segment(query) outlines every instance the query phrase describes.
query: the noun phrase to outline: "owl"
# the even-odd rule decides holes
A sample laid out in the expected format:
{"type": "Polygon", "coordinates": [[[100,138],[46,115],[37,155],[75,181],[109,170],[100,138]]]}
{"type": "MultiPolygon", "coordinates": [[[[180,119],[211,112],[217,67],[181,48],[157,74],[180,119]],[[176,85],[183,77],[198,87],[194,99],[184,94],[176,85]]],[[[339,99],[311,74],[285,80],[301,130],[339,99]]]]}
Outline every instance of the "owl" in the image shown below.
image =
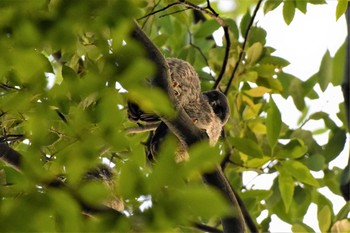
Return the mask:
{"type": "Polygon", "coordinates": [[[195,125],[199,128],[206,131],[209,141],[212,146],[216,144],[220,136],[223,127],[226,123],[230,114],[229,106],[225,95],[220,92],[216,90],[201,93],[198,102],[194,103],[191,102],[184,106],[183,107],[186,112],[192,120],[195,125]]]}
{"type": "MultiPolygon", "coordinates": [[[[175,58],[166,58],[166,62],[168,63],[170,76],[170,85],[177,105],[181,106],[196,126],[207,133],[210,145],[215,145],[219,138],[223,127],[227,121],[230,113],[228,102],[224,94],[217,90],[213,90],[205,92],[201,92],[200,80],[196,71],[188,62],[175,58]]],[[[149,148],[150,153],[154,158],[154,153],[165,136],[169,132],[165,124],[161,122],[161,124],[152,136],[151,136],[149,148]]],[[[142,112],[137,106],[130,104],[129,109],[129,118],[138,121],[138,120],[152,122],[160,119],[158,116],[142,112]]],[[[181,152],[186,151],[186,146],[182,144],[179,154],[185,154],[181,152]]]]}
{"type": "Polygon", "coordinates": [[[191,102],[198,102],[201,93],[200,80],[197,73],[193,67],[186,61],[175,58],[166,58],[169,68],[170,73],[171,85],[175,99],[180,106],[184,106],[191,102]]]}

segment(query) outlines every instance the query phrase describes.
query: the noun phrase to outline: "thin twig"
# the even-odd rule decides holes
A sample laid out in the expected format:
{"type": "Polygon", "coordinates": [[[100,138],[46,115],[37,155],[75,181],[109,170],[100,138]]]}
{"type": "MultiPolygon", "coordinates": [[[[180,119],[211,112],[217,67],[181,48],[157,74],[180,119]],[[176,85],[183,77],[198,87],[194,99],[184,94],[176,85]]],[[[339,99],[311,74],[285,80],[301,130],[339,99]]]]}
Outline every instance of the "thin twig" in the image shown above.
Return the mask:
{"type": "Polygon", "coordinates": [[[173,6],[178,5],[183,3],[181,2],[176,2],[172,3],[158,10],[154,11],[153,11],[149,13],[144,16],[141,17],[137,19],[138,21],[153,15],[163,11],[173,6]]]}
{"type": "MultiPolygon", "coordinates": [[[[156,4],[154,0],[154,5],[152,7],[151,12],[153,12],[156,7],[160,4],[161,0],[159,0],[156,4]]],[[[143,23],[141,27],[142,27],[143,29],[146,24],[149,18],[147,17],[145,21],[143,23]]]]}
{"type": "Polygon", "coordinates": [[[261,4],[262,4],[263,0],[259,0],[255,8],[252,16],[250,21],[246,33],[245,31],[244,40],[242,46],[242,48],[237,61],[233,70],[226,88],[224,92],[225,95],[227,95],[230,87],[237,71],[239,66],[242,61],[243,56],[245,52],[245,48],[247,43],[250,31],[255,20],[256,16],[261,4]]]}
{"type": "Polygon", "coordinates": [[[231,43],[229,33],[229,28],[226,24],[226,26],[223,26],[225,41],[226,39],[226,45],[224,57],[223,63],[221,69],[221,70],[215,83],[214,84],[213,89],[217,89],[221,81],[226,70],[227,63],[228,63],[230,47],[231,47],[231,43]]]}
{"type": "Polygon", "coordinates": [[[210,0],[205,1],[207,2],[207,7],[206,8],[208,9],[214,14],[218,17],[220,15],[211,7],[210,0]]]}
{"type": "Polygon", "coordinates": [[[178,13],[185,12],[183,11],[190,10],[190,8],[186,8],[184,9],[176,10],[176,11],[161,15],[158,17],[160,18],[164,17],[178,13]]]}
{"type": "MultiPolygon", "coordinates": [[[[188,30],[189,36],[189,44],[198,51],[201,55],[207,66],[210,68],[208,60],[203,52],[200,47],[199,47],[193,43],[192,37],[192,33],[188,30]]],[[[209,73],[209,74],[214,81],[216,79],[212,76],[212,72],[209,73]]]]}
{"type": "Polygon", "coordinates": [[[155,130],[159,125],[159,123],[154,123],[156,124],[141,125],[137,127],[130,127],[125,129],[126,133],[128,134],[139,133],[151,131],[155,130]]]}
{"type": "Polygon", "coordinates": [[[217,89],[221,80],[222,80],[224,74],[226,70],[226,68],[228,61],[230,48],[231,44],[229,35],[228,26],[225,22],[219,15],[212,7],[209,0],[207,0],[207,4],[206,8],[200,7],[190,2],[184,1],[183,2],[189,7],[195,10],[203,12],[209,15],[216,20],[219,25],[223,28],[226,42],[226,46],[225,51],[223,63],[221,67],[221,70],[215,83],[214,84],[213,89],[217,89]]]}

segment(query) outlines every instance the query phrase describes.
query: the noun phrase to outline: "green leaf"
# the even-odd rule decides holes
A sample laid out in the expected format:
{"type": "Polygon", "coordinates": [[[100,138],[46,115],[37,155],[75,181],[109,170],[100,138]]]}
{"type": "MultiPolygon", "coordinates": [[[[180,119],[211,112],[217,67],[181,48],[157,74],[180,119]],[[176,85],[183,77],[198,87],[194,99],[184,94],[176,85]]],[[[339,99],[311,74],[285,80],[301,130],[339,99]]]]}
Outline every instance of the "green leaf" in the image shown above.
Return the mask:
{"type": "Polygon", "coordinates": [[[246,52],[247,58],[247,60],[248,64],[253,65],[258,61],[261,56],[263,51],[263,47],[261,43],[257,42],[256,42],[248,48],[246,52]]]}
{"type": "Polygon", "coordinates": [[[345,14],[346,11],[348,6],[348,0],[338,0],[338,3],[336,9],[336,20],[337,20],[344,14],[345,14]]]}
{"type": "Polygon", "coordinates": [[[248,29],[249,24],[251,19],[251,17],[249,9],[248,10],[241,20],[240,25],[240,30],[243,38],[246,33],[248,29]]]}
{"type": "Polygon", "coordinates": [[[309,190],[304,189],[299,186],[295,186],[294,194],[292,202],[288,214],[284,205],[278,185],[278,179],[275,179],[272,188],[273,194],[266,200],[266,204],[270,212],[271,211],[278,216],[282,220],[288,223],[292,224],[298,221],[302,221],[311,203],[312,198],[309,190]]]}
{"type": "Polygon", "coordinates": [[[309,3],[312,4],[316,5],[325,4],[327,3],[326,0],[309,0],[309,3]]]}
{"type": "Polygon", "coordinates": [[[185,214],[192,216],[197,216],[205,219],[213,217],[219,217],[229,213],[230,208],[221,194],[215,189],[210,187],[206,187],[198,186],[192,184],[191,186],[186,186],[186,188],[172,190],[173,195],[168,198],[174,203],[186,210],[185,214]]]}
{"type": "Polygon", "coordinates": [[[322,119],[324,122],[327,128],[333,131],[333,130],[337,131],[339,129],[332,119],[328,116],[330,115],[324,112],[316,112],[309,116],[309,119],[318,120],[322,119]]]}
{"type": "Polygon", "coordinates": [[[266,37],[267,33],[264,29],[259,27],[253,26],[250,30],[247,45],[249,46],[253,45],[253,44],[258,42],[265,46],[266,42],[266,37]]]}
{"type": "Polygon", "coordinates": [[[278,166],[276,167],[279,172],[278,181],[279,188],[284,205],[287,213],[288,213],[293,199],[294,191],[295,188],[294,181],[291,175],[286,171],[281,168],[283,167],[278,166]]]}
{"type": "Polygon", "coordinates": [[[269,161],[270,161],[271,157],[269,156],[263,156],[262,158],[258,157],[260,158],[253,158],[248,160],[245,164],[246,167],[250,168],[254,168],[261,167],[269,161]]]}
{"type": "Polygon", "coordinates": [[[346,131],[338,128],[335,132],[332,133],[330,138],[324,149],[323,153],[326,159],[326,161],[327,163],[331,161],[337,157],[343,149],[345,145],[346,139],[346,131]]]}
{"type": "Polygon", "coordinates": [[[190,2],[197,5],[200,4],[202,4],[206,2],[205,0],[189,0],[189,2],[190,2]]]}
{"type": "Polygon", "coordinates": [[[301,11],[301,12],[305,14],[307,11],[307,3],[309,2],[305,1],[301,1],[297,0],[296,3],[296,8],[301,11]]]}
{"type": "Polygon", "coordinates": [[[268,12],[273,10],[277,8],[282,2],[284,0],[267,0],[264,5],[264,14],[268,13],[268,12]]]}
{"type": "Polygon", "coordinates": [[[333,63],[332,59],[328,50],[327,50],[322,59],[319,70],[318,75],[319,80],[318,81],[320,85],[322,91],[325,91],[329,83],[332,79],[333,71],[333,63]]]}
{"type": "Polygon", "coordinates": [[[315,153],[317,154],[308,155],[310,156],[306,158],[301,161],[311,170],[316,171],[320,171],[324,169],[326,164],[325,161],[325,157],[321,154],[315,153]]]}
{"type": "Polygon", "coordinates": [[[277,142],[277,140],[281,131],[282,125],[281,115],[279,110],[276,105],[271,95],[269,104],[270,108],[267,111],[266,123],[267,131],[267,135],[269,144],[271,148],[274,148],[277,142]]]}
{"type": "Polygon", "coordinates": [[[262,97],[264,94],[272,92],[271,91],[271,89],[265,87],[259,86],[254,88],[253,88],[246,91],[244,91],[244,93],[252,97],[262,97]]]}
{"type": "Polygon", "coordinates": [[[263,153],[261,149],[258,144],[254,141],[248,138],[239,138],[235,137],[233,138],[232,138],[231,142],[235,148],[243,153],[253,157],[263,158],[263,153]]]}
{"type": "Polygon", "coordinates": [[[302,112],[305,107],[305,100],[304,96],[302,83],[300,79],[295,78],[290,82],[289,91],[289,92],[293,99],[293,101],[298,110],[302,112]]]}
{"type": "Polygon", "coordinates": [[[229,30],[233,33],[235,39],[238,40],[239,38],[239,32],[238,27],[236,21],[234,21],[234,20],[230,18],[225,18],[227,19],[224,19],[226,24],[229,26],[229,30]]]}
{"type": "Polygon", "coordinates": [[[201,173],[206,172],[210,170],[213,170],[218,163],[220,163],[221,157],[219,156],[220,152],[218,147],[210,147],[207,141],[202,141],[204,142],[196,143],[195,145],[191,146],[188,152],[189,154],[189,159],[184,164],[184,170],[185,168],[187,174],[192,173],[196,173],[200,172],[201,173]]]}
{"type": "Polygon", "coordinates": [[[203,24],[201,24],[199,28],[194,34],[195,37],[206,37],[212,35],[213,32],[217,30],[220,26],[217,22],[217,21],[213,19],[205,21],[203,24]]]}
{"type": "Polygon", "coordinates": [[[282,161],[281,164],[282,164],[284,169],[285,169],[294,177],[299,181],[310,185],[312,186],[319,187],[319,183],[317,181],[312,175],[310,172],[310,171],[305,165],[298,161],[294,160],[288,160],[286,161],[282,161]]]}
{"type": "Polygon", "coordinates": [[[331,225],[331,223],[332,213],[329,206],[327,205],[321,207],[319,206],[317,215],[318,219],[319,227],[322,233],[323,232],[328,232],[331,225]]]}
{"type": "Polygon", "coordinates": [[[298,221],[292,225],[292,232],[298,233],[305,232],[310,232],[314,233],[315,232],[311,227],[300,221],[298,221]]]}
{"type": "Polygon", "coordinates": [[[168,97],[161,89],[155,88],[147,88],[137,87],[139,88],[134,88],[128,91],[128,98],[140,106],[140,108],[146,112],[151,112],[149,113],[155,112],[159,115],[165,115],[169,117],[173,116],[175,115],[175,111],[173,106],[168,97]]]}
{"type": "Polygon", "coordinates": [[[285,23],[288,25],[291,23],[294,17],[295,13],[296,4],[295,0],[287,0],[289,1],[284,1],[283,10],[283,15],[285,23]]]}
{"type": "Polygon", "coordinates": [[[282,146],[282,148],[278,151],[276,153],[278,158],[299,158],[303,156],[307,152],[308,148],[301,139],[293,139],[287,144],[282,146]]]}
{"type": "Polygon", "coordinates": [[[282,58],[274,56],[268,55],[269,56],[265,56],[258,62],[261,64],[271,64],[279,68],[282,68],[288,66],[290,63],[286,60],[282,58]]]}
{"type": "Polygon", "coordinates": [[[333,71],[331,83],[335,86],[341,85],[344,79],[345,69],[345,65],[346,51],[346,47],[347,41],[345,41],[338,50],[334,56],[333,61],[333,71]]]}

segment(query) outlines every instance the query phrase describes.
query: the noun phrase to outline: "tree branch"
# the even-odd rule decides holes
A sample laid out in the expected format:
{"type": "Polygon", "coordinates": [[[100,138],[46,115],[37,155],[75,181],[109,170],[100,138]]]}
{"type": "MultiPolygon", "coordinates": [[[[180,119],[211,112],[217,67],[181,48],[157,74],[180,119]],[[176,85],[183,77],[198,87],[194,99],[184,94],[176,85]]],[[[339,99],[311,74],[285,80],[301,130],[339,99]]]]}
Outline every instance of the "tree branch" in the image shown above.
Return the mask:
{"type": "Polygon", "coordinates": [[[225,95],[227,95],[230,87],[235,76],[239,66],[242,61],[244,53],[245,53],[245,48],[248,40],[249,34],[250,31],[255,20],[256,16],[261,4],[262,4],[263,0],[259,0],[255,8],[252,16],[250,21],[246,33],[245,31],[244,40],[242,46],[241,51],[239,54],[238,60],[237,61],[235,65],[226,88],[224,92],[225,95]]]}
{"type": "Polygon", "coordinates": [[[222,233],[222,231],[216,228],[202,224],[198,223],[194,223],[195,228],[196,228],[203,231],[207,232],[216,233],[222,233]]]}
{"type": "MultiPolygon", "coordinates": [[[[219,166],[216,169],[213,173],[203,174],[203,179],[210,185],[217,188],[226,198],[232,204],[232,215],[224,218],[221,220],[225,232],[246,232],[246,226],[243,215],[233,190],[219,166]]],[[[152,59],[157,66],[157,71],[156,76],[154,79],[154,84],[166,91],[174,104],[175,97],[171,92],[169,84],[170,77],[168,67],[164,58],[157,47],[152,42],[148,37],[135,22],[135,27],[133,33],[133,37],[144,45],[149,57],[152,59]]],[[[176,109],[178,113],[175,119],[169,119],[161,118],[164,122],[173,133],[184,143],[189,146],[204,139],[207,136],[193,124],[189,117],[180,105],[175,105],[176,109]]]]}

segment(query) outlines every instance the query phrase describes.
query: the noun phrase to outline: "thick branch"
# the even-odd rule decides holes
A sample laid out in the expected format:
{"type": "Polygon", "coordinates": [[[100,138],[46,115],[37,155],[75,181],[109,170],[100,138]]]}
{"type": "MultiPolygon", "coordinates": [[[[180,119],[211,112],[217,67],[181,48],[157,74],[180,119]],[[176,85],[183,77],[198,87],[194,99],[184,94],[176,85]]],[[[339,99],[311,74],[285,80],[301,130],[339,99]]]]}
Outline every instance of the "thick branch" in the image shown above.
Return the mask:
{"type": "Polygon", "coordinates": [[[175,96],[173,96],[171,88],[169,84],[170,77],[169,70],[167,63],[164,57],[159,50],[142,30],[135,21],[135,27],[132,35],[135,39],[139,41],[144,45],[149,57],[156,65],[157,72],[155,77],[152,83],[165,91],[174,105],[177,111],[177,115],[175,119],[165,119],[161,117],[162,119],[175,135],[184,143],[189,146],[200,140],[204,138],[206,134],[205,134],[197,127],[193,124],[191,119],[185,112],[181,106],[177,105],[175,100],[175,96]]]}
{"type": "MultiPolygon", "coordinates": [[[[239,205],[232,188],[227,180],[220,167],[218,165],[217,168],[213,173],[204,175],[203,178],[208,184],[213,186],[220,190],[227,199],[232,205],[232,216],[228,216],[222,219],[222,224],[225,232],[246,232],[246,228],[244,218],[239,205]]],[[[174,100],[175,98],[170,90],[169,81],[169,72],[164,58],[157,47],[152,42],[145,33],[141,29],[135,22],[135,28],[133,33],[133,37],[142,43],[145,47],[149,57],[154,61],[157,66],[157,72],[154,82],[160,87],[167,92],[171,100],[174,100]]],[[[172,132],[181,140],[189,146],[201,140],[205,137],[205,134],[194,125],[181,106],[176,106],[178,113],[176,119],[162,119],[172,132]]]]}
{"type": "Polygon", "coordinates": [[[0,143],[0,159],[2,160],[13,167],[18,170],[20,170],[21,158],[21,154],[9,147],[7,143],[0,143]]]}
{"type": "Polygon", "coordinates": [[[246,232],[246,226],[243,214],[242,215],[241,209],[238,202],[232,187],[227,180],[220,166],[217,166],[216,170],[211,173],[207,173],[203,175],[204,180],[210,185],[216,188],[221,191],[224,195],[226,199],[228,199],[234,208],[234,212],[232,217],[227,217],[222,220],[224,232],[246,232]]]}

